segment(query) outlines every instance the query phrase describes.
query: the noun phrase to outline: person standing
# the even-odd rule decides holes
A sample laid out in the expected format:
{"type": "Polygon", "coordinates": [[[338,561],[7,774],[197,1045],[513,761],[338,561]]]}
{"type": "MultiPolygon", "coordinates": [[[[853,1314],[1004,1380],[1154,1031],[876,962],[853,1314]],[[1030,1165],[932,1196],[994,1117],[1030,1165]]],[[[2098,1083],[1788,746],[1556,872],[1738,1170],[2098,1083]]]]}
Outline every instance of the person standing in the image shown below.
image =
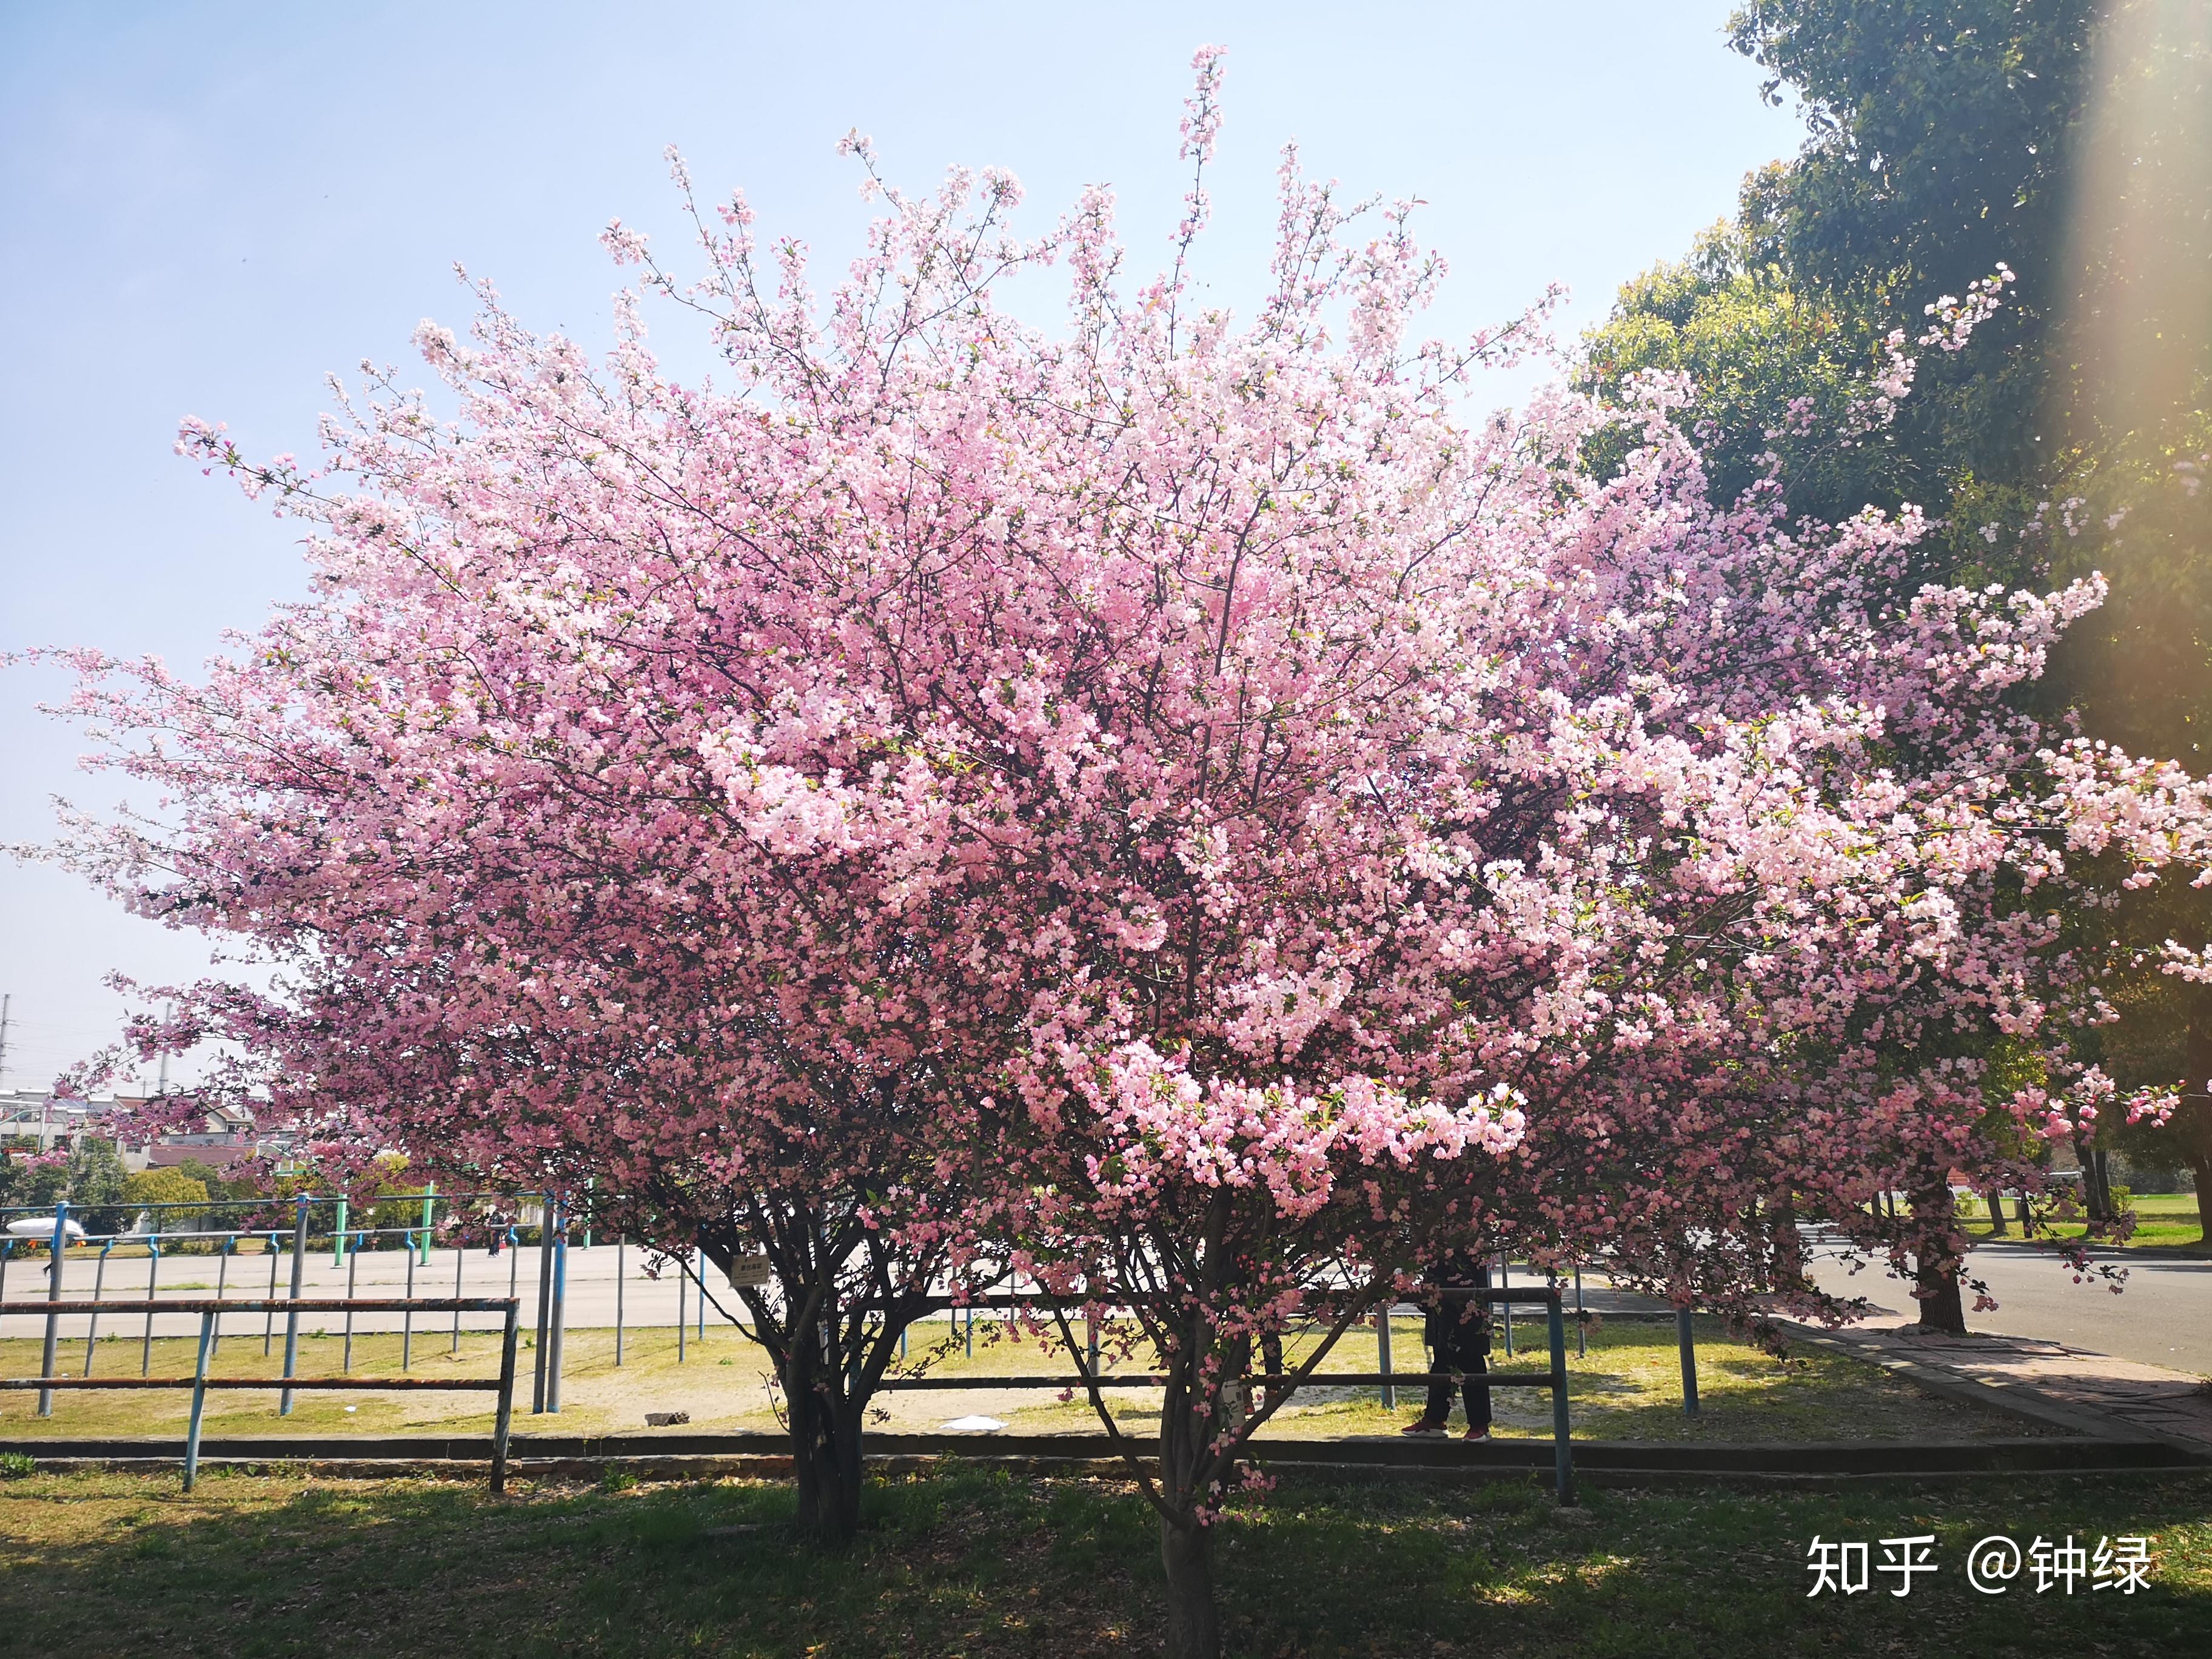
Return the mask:
{"type": "MultiPolygon", "coordinates": [[[[1463,1437],[1469,1440],[1487,1439],[1492,1419],[1490,1389],[1485,1379],[1490,1342],[1490,1322],[1486,1304],[1476,1297],[1447,1299],[1435,1293],[1445,1288],[1488,1290],[1492,1281],[1487,1261],[1471,1255],[1443,1257],[1437,1264],[1423,1330],[1432,1373],[1458,1375],[1468,1425],[1463,1437]]],[[[1447,1431],[1454,1389],[1449,1376],[1439,1376],[1430,1383],[1423,1416],[1401,1431],[1409,1436],[1440,1435],[1447,1431]]]]}

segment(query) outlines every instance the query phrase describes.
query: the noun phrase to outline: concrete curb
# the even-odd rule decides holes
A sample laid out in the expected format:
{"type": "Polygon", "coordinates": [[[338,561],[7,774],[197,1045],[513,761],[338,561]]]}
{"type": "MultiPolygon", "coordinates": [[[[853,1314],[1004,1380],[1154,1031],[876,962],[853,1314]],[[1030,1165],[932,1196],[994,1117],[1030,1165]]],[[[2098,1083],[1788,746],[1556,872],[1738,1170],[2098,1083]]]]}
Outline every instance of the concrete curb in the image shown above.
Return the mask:
{"type": "MultiPolygon", "coordinates": [[[[1577,1478],[1601,1486],[1820,1486],[1888,1480],[1970,1480],[2022,1475],[2188,1474],[2212,1467],[2212,1458],[2190,1456],[2155,1439],[2021,1438],[1974,1443],[1674,1443],[1589,1442],[1576,1445],[1577,1478]]],[[[518,1437],[511,1447],[513,1478],[591,1481],[612,1467],[646,1479],[789,1478],[793,1462],[776,1436],[586,1437],[518,1437]]],[[[1378,1438],[1328,1442],[1260,1441],[1253,1460],[1272,1472],[1342,1480],[1390,1477],[1478,1481],[1549,1478],[1550,1442],[1410,1443],[1378,1438]]],[[[349,1480],[418,1475],[481,1480],[489,1443],[474,1439],[393,1439],[355,1443],[304,1437],[204,1442],[201,1468],[249,1471],[278,1468],[349,1480]]],[[[917,1473],[956,1462],[1022,1473],[1118,1477],[1127,1472],[1103,1436],[876,1436],[867,1456],[871,1468],[883,1474],[917,1473]]],[[[0,1443],[0,1450],[30,1455],[41,1470],[159,1473],[181,1462],[181,1442],[46,1440],[0,1443]]]]}
{"type": "MultiPolygon", "coordinates": [[[[1829,1331],[1792,1324],[1792,1339],[1876,1366],[1940,1397],[1999,1411],[2027,1419],[2106,1441],[2138,1441],[2148,1432],[2105,1413],[2052,1401],[2022,1385],[1989,1382],[1886,1351],[1875,1341],[1855,1331],[1829,1331]]],[[[2187,1453],[2197,1449],[2185,1444],[2177,1448],[2187,1453]]]]}
{"type": "Polygon", "coordinates": [[[2165,1445],[2192,1462],[2212,1463],[2212,1453],[2199,1441],[2090,1407],[2051,1399],[2031,1384],[1971,1376],[1942,1365],[1890,1352],[1873,1333],[1850,1330],[1827,1331],[1790,1323],[1794,1339],[1877,1365],[1936,1395],[1988,1407],[2112,1443],[2150,1441],[2165,1445]]]}

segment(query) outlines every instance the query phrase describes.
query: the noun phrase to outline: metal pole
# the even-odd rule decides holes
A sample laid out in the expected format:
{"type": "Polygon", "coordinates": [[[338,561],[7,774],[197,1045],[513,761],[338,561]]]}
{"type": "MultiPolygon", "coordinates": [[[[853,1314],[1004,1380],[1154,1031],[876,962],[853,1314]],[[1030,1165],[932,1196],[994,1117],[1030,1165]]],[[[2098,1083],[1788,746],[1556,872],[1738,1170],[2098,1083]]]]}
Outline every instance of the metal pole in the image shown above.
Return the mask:
{"type": "Polygon", "coordinates": [[[686,1363],[686,1340],[688,1327],[688,1312],[686,1300],[686,1285],[688,1274],[684,1269],[684,1265],[680,1256],[676,1258],[679,1269],[678,1285],[678,1304],[677,1312],[678,1357],[679,1364],[686,1363]]]}
{"type": "Polygon", "coordinates": [[[617,1239],[616,1293],[616,1315],[614,1364],[618,1368],[624,1364],[624,1274],[626,1244],[623,1240],[617,1239]]]}
{"type": "MultiPolygon", "coordinates": [[[[155,1297],[161,1253],[160,1237],[157,1232],[149,1237],[149,1265],[148,1295],[149,1302],[155,1297]]],[[[142,1344],[142,1377],[150,1375],[150,1346],[155,1314],[150,1305],[146,1312],[142,1344]]]]}
{"type": "Polygon", "coordinates": [[[431,1231],[433,1224],[435,1197],[434,1182],[427,1183],[422,1200],[422,1239],[420,1248],[420,1265],[429,1266],[431,1260],[431,1231]]]}
{"type": "Polygon", "coordinates": [[[1683,1308],[1677,1310],[1677,1329],[1686,1415],[1694,1417],[1699,1415],[1692,1310],[1683,1308]]]}
{"type": "Polygon", "coordinates": [[[495,1496],[503,1493],[507,1460],[519,1331],[518,1320],[519,1304],[511,1298],[505,1315],[501,1351],[501,1366],[494,1437],[490,1489],[495,1496]]]}
{"type": "MultiPolygon", "coordinates": [[[[1376,1315],[1379,1371],[1387,1378],[1393,1371],[1391,1316],[1393,1298],[1387,1297],[1376,1315]]],[[[1395,1409],[1397,1403],[1397,1391],[1392,1383],[1386,1382],[1382,1388],[1382,1403],[1386,1409],[1395,1409]]]]}
{"type": "MultiPolygon", "coordinates": [[[[216,1289],[216,1298],[219,1302],[223,1297],[227,1279],[228,1262],[235,1248],[235,1235],[224,1237],[218,1251],[218,1280],[216,1289]]],[[[220,1336],[220,1316],[218,1313],[216,1317],[211,1352],[219,1352],[220,1336]]]]}
{"type": "Polygon", "coordinates": [[[543,1413],[545,1408],[545,1393],[551,1286],[551,1195],[544,1194],[541,1213],[541,1257],[534,1348],[534,1377],[532,1413],[543,1413]]]}
{"type": "Polygon", "coordinates": [[[1574,1271],[1574,1281],[1577,1316],[1577,1358],[1586,1357],[1586,1323],[1581,1270],[1577,1263],[1574,1271]]]}
{"type": "Polygon", "coordinates": [[[106,1261],[116,1241],[111,1237],[103,1246],[97,1263],[93,1298],[95,1307],[89,1317],[83,1375],[88,1376],[92,1376],[98,1316],[97,1308],[101,1294],[106,1261]]]}
{"type": "MultiPolygon", "coordinates": [[[[454,1295],[458,1301],[463,1295],[463,1271],[465,1256],[465,1245],[456,1243],[456,1270],[454,1295]]],[[[458,1307],[454,1310],[451,1353],[457,1357],[459,1353],[461,1329],[461,1312],[458,1307]]]]}
{"type": "Polygon", "coordinates": [[[345,1239],[349,1218],[349,1200],[341,1195],[336,1200],[333,1240],[333,1255],[331,1264],[334,1269],[345,1266],[346,1261],[345,1239]]]}
{"type": "MultiPolygon", "coordinates": [[[[48,1301],[60,1300],[65,1259],[68,1203],[64,1200],[57,1203],[51,1245],[48,1301]]],[[[59,1315],[50,1310],[46,1320],[40,1376],[47,1378],[56,1375],[59,1315]]],[[[51,1389],[40,1389],[36,1415],[47,1418],[52,1414],[53,1392],[51,1389]]]]}
{"type": "Polygon", "coordinates": [[[561,1397],[562,1351],[565,1324],[566,1215],[565,1211],[557,1217],[554,1261],[554,1287],[550,1316],[550,1354],[548,1359],[547,1412],[557,1415],[562,1410],[561,1397]]]}
{"type": "MultiPolygon", "coordinates": [[[[289,1277],[289,1297],[296,1303],[302,1292],[310,1198],[303,1194],[297,1198],[289,1277]]],[[[283,1374],[287,1380],[295,1376],[299,1334],[299,1315],[296,1308],[287,1311],[287,1334],[283,1374]]],[[[295,1391],[289,1387],[280,1392],[279,1416],[289,1416],[293,1410],[295,1391]]]]}
{"type": "MultiPolygon", "coordinates": [[[[357,1234],[354,1237],[351,1247],[347,1252],[348,1277],[346,1295],[349,1304],[355,1298],[359,1254],[365,1235],[357,1234]]],[[[342,1372],[350,1373],[354,1329],[354,1312],[349,1305],[345,1313],[343,1358],[342,1364],[342,1372]]]]}
{"type": "Polygon", "coordinates": [[[274,1307],[276,1292],[279,1257],[276,1249],[277,1235],[272,1231],[264,1242],[270,1262],[270,1281],[267,1293],[269,1304],[265,1310],[264,1325],[264,1357],[268,1357],[273,1350],[274,1307]]]}
{"type": "Polygon", "coordinates": [[[402,1370],[405,1371],[411,1368],[411,1332],[413,1285],[416,1264],[414,1236],[410,1232],[404,1236],[405,1282],[404,1295],[410,1304],[403,1312],[403,1339],[402,1370]]]}
{"type": "Polygon", "coordinates": [[[1547,1331],[1550,1356],[1555,1448],[1555,1480],[1558,1502],[1562,1507],[1574,1505],[1575,1500],[1562,1309],[1556,1288],[1550,1294],[1547,1304],[1547,1331]]]}
{"type": "MultiPolygon", "coordinates": [[[[1515,1344],[1513,1322],[1513,1304],[1510,1300],[1502,1304],[1504,1308],[1504,1329],[1505,1353],[1509,1358],[1515,1356],[1515,1344]]],[[[1510,1260],[1501,1255],[1499,1265],[1500,1269],[1499,1289],[1510,1290],[1510,1260]]]]}
{"type": "Polygon", "coordinates": [[[214,1311],[210,1310],[202,1315],[202,1324],[191,1408],[183,1478],[183,1490],[189,1494],[196,1481],[206,1393],[205,1385],[213,1341],[214,1311]]]}
{"type": "Polygon", "coordinates": [[[707,1297],[704,1287],[704,1273],[707,1262],[702,1246],[695,1249],[696,1266],[695,1282],[701,1287],[696,1297],[697,1324],[697,1336],[702,1345],[706,1329],[705,1310],[707,1304],[707,1297]]]}

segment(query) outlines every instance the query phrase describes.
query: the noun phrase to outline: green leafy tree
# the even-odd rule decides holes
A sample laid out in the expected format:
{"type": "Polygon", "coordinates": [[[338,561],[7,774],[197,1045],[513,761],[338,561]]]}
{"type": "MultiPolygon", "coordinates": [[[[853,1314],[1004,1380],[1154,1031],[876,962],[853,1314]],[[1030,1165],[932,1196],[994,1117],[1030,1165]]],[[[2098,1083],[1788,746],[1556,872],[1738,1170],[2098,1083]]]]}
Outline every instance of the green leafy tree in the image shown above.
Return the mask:
{"type": "MultiPolygon", "coordinates": [[[[1748,177],[1735,216],[1622,289],[1611,317],[1586,339],[1585,377],[1609,392],[1639,372],[1686,373],[1698,391],[1679,418],[1704,434],[1714,494],[1730,500],[1771,475],[1795,510],[1827,519],[1916,504],[1932,525],[1890,600],[1904,602],[1924,582],[2042,586],[2099,572],[2111,583],[2108,602],[2072,632],[2036,696],[2130,750],[2212,762],[2212,4],[2198,0],[1754,0],[1731,20],[1731,40],[1805,108],[1809,132],[1798,156],[1748,177]],[[1894,341],[1916,342],[1929,325],[1925,307],[1997,271],[2009,270],[2004,302],[1960,349],[1920,349],[1912,392],[1846,447],[1831,441],[1877,404],[1894,341]]],[[[2157,1137],[2207,1191],[2212,1180],[2212,987],[2166,972],[2158,954],[2166,939],[2198,951],[2212,942],[2212,895],[2138,897],[2079,923],[2141,946],[2142,968],[2109,988],[2116,1022],[2084,1038],[2124,1088],[2184,1080],[2189,1096],[2157,1137]]],[[[2101,1205],[2101,1151],[2123,1132],[2115,1113],[2082,1141],[2093,1212],[2101,1205]]]]}
{"type": "Polygon", "coordinates": [[[191,1207],[163,1211],[161,1220],[166,1227],[201,1214],[210,1193],[204,1182],[191,1177],[178,1168],[155,1168],[129,1174],[125,1180],[124,1198],[131,1206],[185,1205],[191,1207]]]}
{"type": "Polygon", "coordinates": [[[109,1140],[88,1135],[79,1137],[71,1149],[66,1166],[66,1197],[88,1233],[96,1235],[119,1231],[129,1224],[130,1212],[127,1207],[128,1176],[116,1146],[109,1140]]]}

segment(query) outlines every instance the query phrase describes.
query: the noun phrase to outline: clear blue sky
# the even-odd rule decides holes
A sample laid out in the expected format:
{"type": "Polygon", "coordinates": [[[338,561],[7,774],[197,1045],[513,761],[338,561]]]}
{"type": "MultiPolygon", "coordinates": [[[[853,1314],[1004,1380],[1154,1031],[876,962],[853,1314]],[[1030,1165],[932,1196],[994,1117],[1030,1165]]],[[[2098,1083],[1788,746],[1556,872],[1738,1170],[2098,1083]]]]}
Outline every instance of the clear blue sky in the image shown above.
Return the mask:
{"type": "MultiPolygon", "coordinates": [[[[0,648],[79,643],[192,665],[300,587],[293,531],[169,453],[179,416],[223,420],[252,452],[310,451],[326,373],[404,358],[418,319],[466,319],[452,264],[492,277],[525,320],[600,342],[616,276],[593,238],[611,216],[675,240],[662,148],[679,144],[703,193],[742,185],[760,211],[760,230],[808,240],[819,273],[842,266],[866,216],[834,141],[857,125],[903,183],[927,185],[952,162],[1010,167],[1042,225],[1091,180],[1113,184],[1135,269],[1151,270],[1179,212],[1176,126],[1195,46],[1227,44],[1227,107],[1204,271],[1233,300],[1265,265],[1277,147],[1296,137],[1310,169],[1354,191],[1424,199],[1423,230],[1454,268],[1437,331],[1456,334],[1516,313],[1553,279],[1571,285],[1570,330],[1601,316],[1615,287],[1729,210],[1742,173],[1796,146],[1796,117],[1760,104],[1758,70],[1723,46],[1728,0],[1127,5],[564,3],[59,4],[0,0],[0,276],[7,393],[0,401],[0,648]]],[[[64,873],[0,860],[0,979],[16,1019],[3,1086],[34,1086],[112,1035],[119,1004],[100,983],[111,969],[155,981],[203,972],[204,946],[126,917],[64,873]]],[[[119,787],[74,771],[79,738],[33,708],[62,690],[55,675],[0,670],[0,842],[46,839],[53,794],[110,805],[119,787]]],[[[679,325],[661,316],[656,344],[672,348],[679,325]]]]}

